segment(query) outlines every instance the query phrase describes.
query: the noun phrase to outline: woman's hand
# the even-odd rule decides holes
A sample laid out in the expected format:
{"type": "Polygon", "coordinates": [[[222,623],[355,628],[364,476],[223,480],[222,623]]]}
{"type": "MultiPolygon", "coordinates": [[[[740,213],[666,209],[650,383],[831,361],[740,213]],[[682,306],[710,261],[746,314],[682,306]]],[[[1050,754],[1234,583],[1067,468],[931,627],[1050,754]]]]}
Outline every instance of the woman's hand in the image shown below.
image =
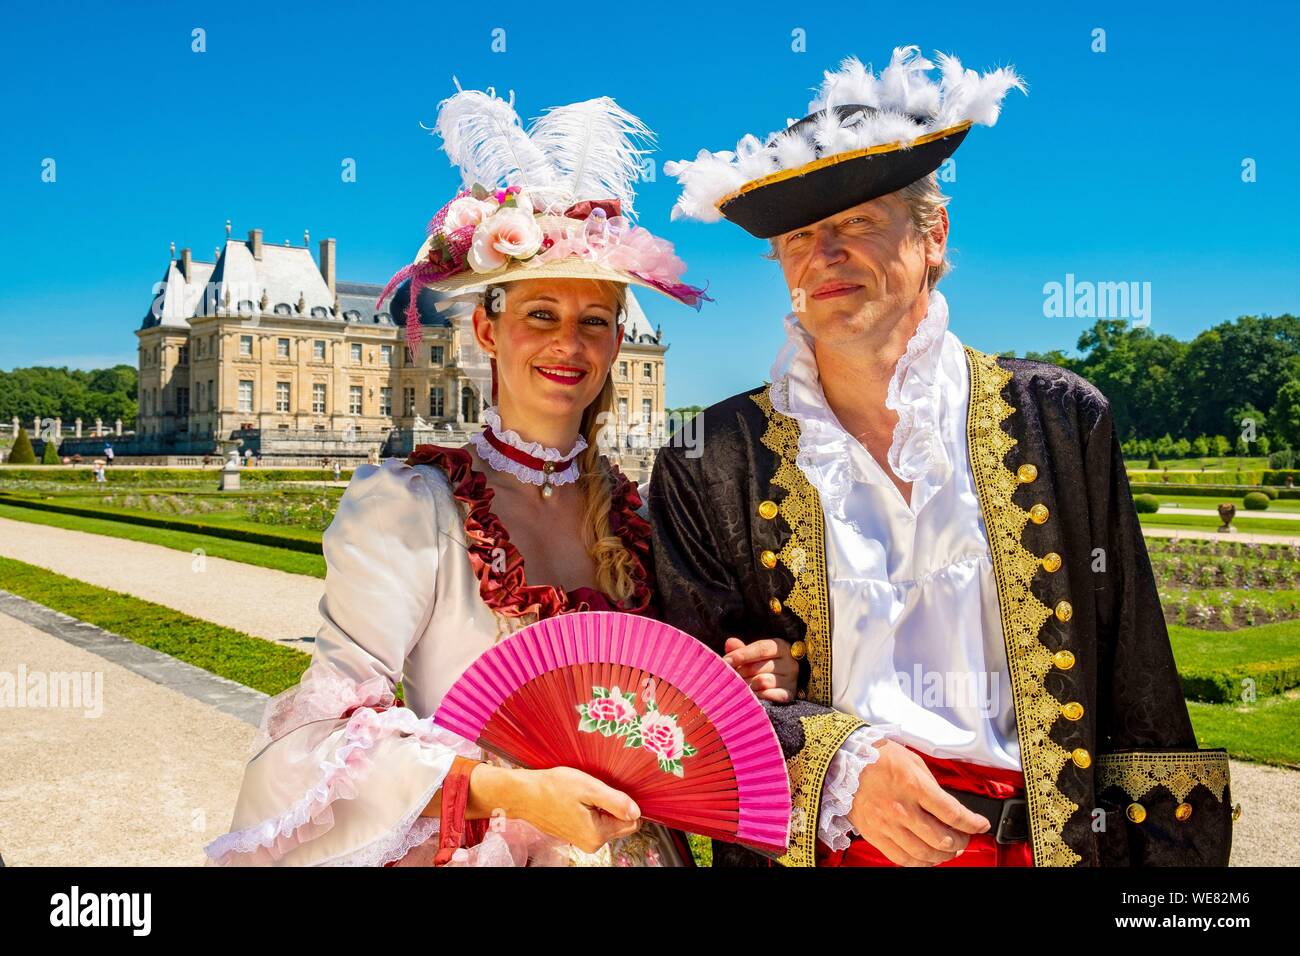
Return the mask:
{"type": "Polygon", "coordinates": [[[510,806],[505,806],[506,815],[524,819],[542,831],[575,846],[586,853],[594,853],[607,843],[636,832],[640,824],[640,809],[628,795],[607,785],[585,772],[570,767],[559,767],[546,770],[511,770],[515,794],[510,806]]]}
{"type": "Polygon", "coordinates": [[[797,688],[799,664],[790,654],[791,645],[783,639],[777,638],[761,639],[747,645],[737,637],[728,638],[724,646],[724,660],[744,678],[760,699],[783,703],[791,701],[797,688]]]}

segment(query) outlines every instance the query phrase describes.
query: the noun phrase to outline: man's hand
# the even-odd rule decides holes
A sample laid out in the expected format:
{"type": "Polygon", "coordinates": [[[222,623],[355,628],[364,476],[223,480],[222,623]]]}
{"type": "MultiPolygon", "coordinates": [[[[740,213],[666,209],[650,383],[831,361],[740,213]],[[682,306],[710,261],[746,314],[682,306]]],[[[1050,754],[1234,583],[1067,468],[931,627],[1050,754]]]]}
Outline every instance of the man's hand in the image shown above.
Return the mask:
{"type": "Polygon", "coordinates": [[[799,666],[797,661],[790,655],[790,644],[781,638],[762,639],[747,645],[737,637],[727,638],[724,647],[724,660],[746,680],[759,698],[779,703],[788,702],[793,699],[797,686],[799,666]]]}
{"type": "Polygon", "coordinates": [[[988,819],[968,809],[940,787],[924,761],[902,744],[889,740],[878,742],[879,760],[863,769],[848,818],[860,835],[894,863],[901,866],[931,866],[952,859],[968,846],[970,835],[990,830],[988,819]]]}

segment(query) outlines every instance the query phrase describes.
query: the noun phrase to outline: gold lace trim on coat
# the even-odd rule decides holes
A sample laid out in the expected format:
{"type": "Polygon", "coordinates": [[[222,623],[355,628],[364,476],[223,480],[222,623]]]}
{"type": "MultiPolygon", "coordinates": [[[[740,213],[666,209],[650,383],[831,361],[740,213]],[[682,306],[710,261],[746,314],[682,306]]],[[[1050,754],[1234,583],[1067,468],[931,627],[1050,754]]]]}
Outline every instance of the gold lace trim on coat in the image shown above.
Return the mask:
{"type": "Polygon", "coordinates": [[[1229,761],[1226,753],[1211,751],[1157,752],[1142,751],[1117,754],[1098,754],[1096,785],[1098,792],[1112,785],[1120,786],[1132,801],[1138,801],[1155,787],[1164,786],[1180,804],[1195,786],[1204,785],[1221,803],[1229,783],[1229,761]]]}
{"type": "Polygon", "coordinates": [[[832,759],[850,734],[867,723],[851,714],[834,711],[800,718],[804,734],[804,747],[786,763],[791,786],[792,810],[790,845],[786,854],[777,860],[785,866],[812,867],[816,865],[815,850],[824,779],[832,759]]]}
{"type": "Polygon", "coordinates": [[[1011,680],[1026,793],[1035,866],[1072,866],[1083,858],[1062,840],[1064,824],[1079,806],[1058,789],[1058,775],[1070,755],[1049,734],[1060,713],[1060,702],[1047,691],[1043,680],[1052,667],[1052,655],[1039,639],[1039,632],[1053,612],[1033,594],[1030,585],[1041,560],[1022,545],[1021,537],[1030,515],[1012,500],[1019,481],[1005,462],[1005,456],[1018,441],[1001,428],[1003,421],[1015,411],[1000,395],[1012,375],[997,364],[994,357],[966,347],[970,374],[970,398],[967,427],[970,459],[989,540],[1011,680]]]}
{"type": "Polygon", "coordinates": [[[778,512],[791,530],[791,535],[776,557],[792,573],[793,585],[783,604],[801,619],[806,627],[805,641],[810,674],[806,699],[824,706],[831,705],[831,642],[828,589],[826,575],[823,513],[818,493],[796,463],[799,447],[800,426],[796,420],[775,410],[769,396],[770,386],[750,396],[767,417],[767,428],[760,441],[778,456],[779,466],[770,483],[788,492],[778,506],[778,512]]]}

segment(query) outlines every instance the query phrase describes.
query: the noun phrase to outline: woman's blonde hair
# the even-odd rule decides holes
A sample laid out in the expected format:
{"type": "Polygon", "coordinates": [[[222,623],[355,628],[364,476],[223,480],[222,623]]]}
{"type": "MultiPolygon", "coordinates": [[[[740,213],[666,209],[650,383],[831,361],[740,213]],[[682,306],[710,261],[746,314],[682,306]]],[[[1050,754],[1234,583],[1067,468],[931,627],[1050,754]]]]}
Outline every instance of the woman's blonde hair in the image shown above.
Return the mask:
{"type": "MultiPolygon", "coordinates": [[[[577,484],[583,500],[582,534],[584,544],[593,561],[598,589],[620,604],[632,596],[635,584],[633,576],[634,560],[620,537],[613,532],[610,520],[614,477],[601,451],[602,434],[613,413],[615,394],[611,363],[600,392],[583,412],[579,430],[587,442],[587,447],[578,457],[579,478],[577,484]]],[[[627,284],[608,280],[593,280],[605,291],[612,294],[617,304],[618,327],[626,313],[627,284]]],[[[486,287],[484,291],[484,308],[489,319],[495,320],[504,301],[505,284],[486,287]],[[503,295],[493,294],[500,289],[503,295]]]]}

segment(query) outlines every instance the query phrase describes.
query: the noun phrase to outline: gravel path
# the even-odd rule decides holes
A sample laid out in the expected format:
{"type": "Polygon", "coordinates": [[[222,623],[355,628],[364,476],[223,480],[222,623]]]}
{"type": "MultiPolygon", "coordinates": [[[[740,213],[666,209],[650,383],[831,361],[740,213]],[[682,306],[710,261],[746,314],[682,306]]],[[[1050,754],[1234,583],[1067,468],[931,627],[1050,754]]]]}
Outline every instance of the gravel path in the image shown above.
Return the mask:
{"type": "Polygon", "coordinates": [[[297,642],[314,637],[321,624],[318,607],[324,586],[324,580],[136,541],[0,518],[0,555],[42,567],[73,578],[160,604],[208,621],[276,642],[297,642]]]}
{"type": "Polygon", "coordinates": [[[1216,531],[1191,528],[1177,528],[1143,525],[1143,533],[1145,537],[1208,540],[1231,543],[1300,545],[1300,536],[1242,532],[1221,533],[1216,531]]]}
{"type": "MultiPolygon", "coordinates": [[[[1238,508],[1233,520],[1245,519],[1249,520],[1261,518],[1288,520],[1300,520],[1300,513],[1292,512],[1246,511],[1238,508]]],[[[1178,514],[1196,516],[1204,516],[1219,517],[1217,510],[1205,508],[1186,508],[1164,503],[1158,510],[1158,514],[1178,514]]]]}
{"type": "Polygon", "coordinates": [[[202,847],[228,829],[255,726],[13,617],[0,612],[1,669],[41,684],[52,672],[91,676],[90,693],[79,700],[80,707],[50,706],[52,690],[42,706],[0,706],[0,852],[6,865],[83,866],[203,865],[202,847]]]}

